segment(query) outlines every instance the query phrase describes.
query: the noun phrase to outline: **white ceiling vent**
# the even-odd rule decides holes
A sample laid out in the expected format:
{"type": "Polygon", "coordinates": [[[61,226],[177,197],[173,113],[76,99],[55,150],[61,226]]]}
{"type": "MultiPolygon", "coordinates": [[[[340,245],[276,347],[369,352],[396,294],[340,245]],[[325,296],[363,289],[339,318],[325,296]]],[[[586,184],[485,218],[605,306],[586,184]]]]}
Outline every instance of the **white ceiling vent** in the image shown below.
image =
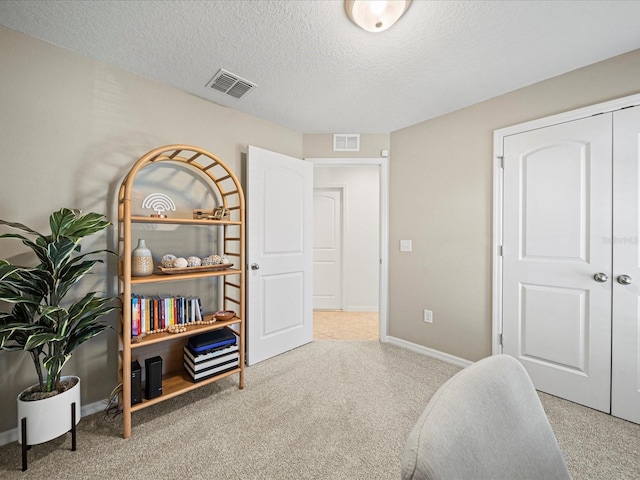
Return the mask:
{"type": "Polygon", "coordinates": [[[206,86],[210,88],[226,94],[236,99],[240,99],[251,91],[255,89],[257,85],[227,71],[220,69],[206,86]]]}
{"type": "Polygon", "coordinates": [[[360,134],[334,134],[334,142],[333,151],[359,151],[360,147],[360,134]]]}

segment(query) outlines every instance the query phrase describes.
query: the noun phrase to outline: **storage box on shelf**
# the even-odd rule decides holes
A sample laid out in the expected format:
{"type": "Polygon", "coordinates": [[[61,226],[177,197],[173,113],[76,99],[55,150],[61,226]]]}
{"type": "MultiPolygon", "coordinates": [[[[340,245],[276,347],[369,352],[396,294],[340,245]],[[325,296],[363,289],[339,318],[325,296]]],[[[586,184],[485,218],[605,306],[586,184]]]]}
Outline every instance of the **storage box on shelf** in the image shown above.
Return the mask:
{"type": "MultiPolygon", "coordinates": [[[[123,181],[119,191],[118,221],[119,291],[122,301],[122,311],[119,326],[119,379],[122,384],[120,401],[123,412],[123,437],[130,438],[132,413],[212,382],[237,374],[239,388],[244,388],[245,290],[245,209],[243,192],[238,179],[221,159],[201,148],[185,145],[169,145],[150,151],[136,162],[123,181]],[[229,259],[233,266],[219,269],[185,268],[178,272],[163,272],[157,269],[152,275],[139,277],[131,276],[132,228],[135,224],[174,225],[192,225],[221,230],[219,250],[229,259]],[[190,213],[189,218],[162,218],[132,215],[132,198],[135,179],[142,169],[160,162],[171,162],[187,168],[200,178],[205,180],[219,204],[210,206],[212,210],[218,207],[224,208],[225,215],[222,219],[198,218],[190,213]],[[189,280],[208,281],[213,279],[222,283],[221,294],[215,311],[203,313],[202,322],[186,323],[176,334],[165,331],[132,335],[132,288],[145,285],[162,285],[189,280]],[[232,331],[236,338],[236,358],[224,358],[230,362],[211,374],[198,376],[197,382],[186,367],[185,350],[190,337],[223,329],[232,331]],[[131,386],[131,365],[136,359],[142,365],[145,359],[158,356],[162,358],[162,394],[152,399],[143,398],[141,402],[132,405],[131,386]],[[216,309],[236,312],[236,316],[228,320],[214,319],[216,309]]],[[[211,298],[216,297],[217,287],[210,289],[211,298]]],[[[209,252],[210,246],[202,245],[202,252],[209,252]]],[[[193,208],[205,208],[201,204],[193,208]]],[[[181,239],[175,238],[176,246],[181,239]]],[[[165,232],[169,237],[173,232],[165,232]]]]}

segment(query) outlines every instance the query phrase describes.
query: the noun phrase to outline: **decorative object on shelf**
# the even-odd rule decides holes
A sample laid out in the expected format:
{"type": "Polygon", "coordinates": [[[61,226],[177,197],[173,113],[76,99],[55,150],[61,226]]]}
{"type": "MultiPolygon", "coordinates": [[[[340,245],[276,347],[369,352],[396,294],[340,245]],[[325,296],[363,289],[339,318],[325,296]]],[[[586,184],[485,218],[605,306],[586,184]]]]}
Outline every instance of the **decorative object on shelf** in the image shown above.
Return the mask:
{"type": "Polygon", "coordinates": [[[169,325],[171,326],[167,327],[167,332],[170,333],[183,333],[187,331],[187,330],[186,326],[182,325],[169,325]]]}
{"type": "Polygon", "coordinates": [[[168,274],[174,274],[193,273],[210,271],[219,270],[224,270],[232,268],[233,264],[228,263],[228,264],[202,265],[198,267],[190,267],[186,266],[181,268],[175,267],[163,267],[161,266],[157,268],[161,273],[168,274]]]}
{"type": "Polygon", "coordinates": [[[214,210],[200,209],[193,209],[193,219],[213,219],[214,210]]]}
{"type": "MultiPolygon", "coordinates": [[[[0,258],[0,305],[13,307],[0,314],[0,349],[10,351],[29,351],[40,383],[23,391],[18,398],[33,404],[63,395],[74,388],[67,383],[61,373],[75,348],[109,328],[109,324],[100,322],[101,317],[118,308],[109,297],[100,297],[94,292],[87,293],[75,303],[65,297],[75,284],[87,274],[95,264],[103,261],[90,257],[105,250],[82,252],[80,246],[82,239],[102,231],[110,225],[101,214],[93,213],[83,214],[78,210],[63,208],[49,216],[50,234],[44,235],[22,224],[0,220],[0,224],[24,232],[26,236],[15,233],[2,234],[0,238],[16,238],[32,250],[40,263],[34,267],[20,267],[0,258]]],[[[69,431],[72,423],[77,424],[80,419],[79,381],[76,381],[78,398],[70,403],[62,402],[61,410],[49,409],[35,420],[28,416],[19,418],[18,438],[23,448],[23,470],[26,470],[26,451],[28,446],[53,439],[69,431]],[[60,419],[68,419],[60,429],[56,429],[60,419]]],[[[21,355],[19,362],[25,360],[21,355]]]]}
{"type": "Polygon", "coordinates": [[[169,210],[171,211],[175,211],[176,207],[172,199],[168,196],[164,194],[160,193],[152,193],[143,200],[142,207],[147,209],[151,209],[155,210],[156,214],[152,214],[149,216],[156,218],[166,218],[167,216],[164,212],[169,210]]]}
{"type": "Polygon", "coordinates": [[[221,206],[214,209],[212,217],[215,220],[220,220],[228,218],[229,214],[229,210],[221,206]]]}
{"type": "Polygon", "coordinates": [[[202,264],[208,266],[221,264],[222,257],[219,255],[215,254],[204,258],[202,264]]]}
{"type": "Polygon", "coordinates": [[[201,266],[202,262],[203,261],[199,258],[201,257],[193,256],[189,256],[187,259],[187,266],[190,267],[197,267],[201,266]]]}
{"type": "Polygon", "coordinates": [[[177,258],[175,255],[171,254],[167,254],[162,257],[161,263],[162,267],[169,268],[173,267],[174,263],[177,258]]]}
{"type": "Polygon", "coordinates": [[[223,321],[231,320],[235,315],[235,312],[230,310],[221,310],[214,313],[214,317],[216,320],[223,321]]]}
{"type": "Polygon", "coordinates": [[[188,266],[188,260],[182,257],[178,257],[174,262],[173,268],[187,268],[188,266]]]}
{"type": "Polygon", "coordinates": [[[157,267],[161,272],[166,273],[179,273],[202,271],[211,270],[210,267],[221,268],[229,268],[233,266],[230,260],[225,256],[214,254],[201,258],[197,256],[193,255],[186,257],[177,257],[172,254],[167,254],[162,257],[161,266],[157,267]]]}
{"type": "Polygon", "coordinates": [[[132,251],[131,266],[131,276],[150,276],[153,272],[154,266],[151,252],[147,247],[144,239],[139,239],[137,247],[132,251]]]}
{"type": "Polygon", "coordinates": [[[194,209],[192,214],[194,219],[222,220],[229,220],[229,209],[222,206],[219,206],[212,210],[204,209],[194,209]]]}

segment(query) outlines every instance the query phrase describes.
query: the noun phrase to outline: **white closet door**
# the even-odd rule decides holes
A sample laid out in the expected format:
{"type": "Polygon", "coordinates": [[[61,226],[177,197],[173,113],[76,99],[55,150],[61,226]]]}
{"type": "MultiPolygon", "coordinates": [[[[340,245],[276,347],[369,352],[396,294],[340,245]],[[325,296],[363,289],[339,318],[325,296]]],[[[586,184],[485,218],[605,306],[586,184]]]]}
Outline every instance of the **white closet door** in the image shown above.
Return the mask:
{"type": "Polygon", "coordinates": [[[613,289],[612,386],[611,414],[640,424],[640,327],[640,254],[639,198],[640,128],[640,106],[614,112],[614,188],[613,246],[613,289]]]}
{"type": "Polygon", "coordinates": [[[605,412],[610,412],[611,360],[611,334],[612,244],[606,240],[611,237],[612,213],[612,161],[611,114],[605,114],[506,137],[504,141],[503,314],[503,352],[520,359],[538,389],[605,412]],[[593,276],[599,273],[603,274],[599,283],[593,276]]]}

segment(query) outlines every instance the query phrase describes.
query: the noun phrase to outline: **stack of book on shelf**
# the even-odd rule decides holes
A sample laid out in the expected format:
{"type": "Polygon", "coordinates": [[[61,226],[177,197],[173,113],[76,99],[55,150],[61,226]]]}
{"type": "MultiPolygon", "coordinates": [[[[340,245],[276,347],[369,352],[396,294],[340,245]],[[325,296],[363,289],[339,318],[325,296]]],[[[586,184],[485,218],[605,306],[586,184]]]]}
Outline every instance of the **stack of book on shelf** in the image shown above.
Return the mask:
{"type": "Polygon", "coordinates": [[[194,382],[196,382],[238,367],[239,363],[239,355],[236,335],[227,327],[191,337],[184,349],[184,367],[194,382]]]}
{"type": "Polygon", "coordinates": [[[131,298],[131,332],[133,337],[167,330],[170,326],[194,324],[203,320],[202,308],[200,299],[196,297],[150,296],[142,296],[133,294],[131,298]]]}

